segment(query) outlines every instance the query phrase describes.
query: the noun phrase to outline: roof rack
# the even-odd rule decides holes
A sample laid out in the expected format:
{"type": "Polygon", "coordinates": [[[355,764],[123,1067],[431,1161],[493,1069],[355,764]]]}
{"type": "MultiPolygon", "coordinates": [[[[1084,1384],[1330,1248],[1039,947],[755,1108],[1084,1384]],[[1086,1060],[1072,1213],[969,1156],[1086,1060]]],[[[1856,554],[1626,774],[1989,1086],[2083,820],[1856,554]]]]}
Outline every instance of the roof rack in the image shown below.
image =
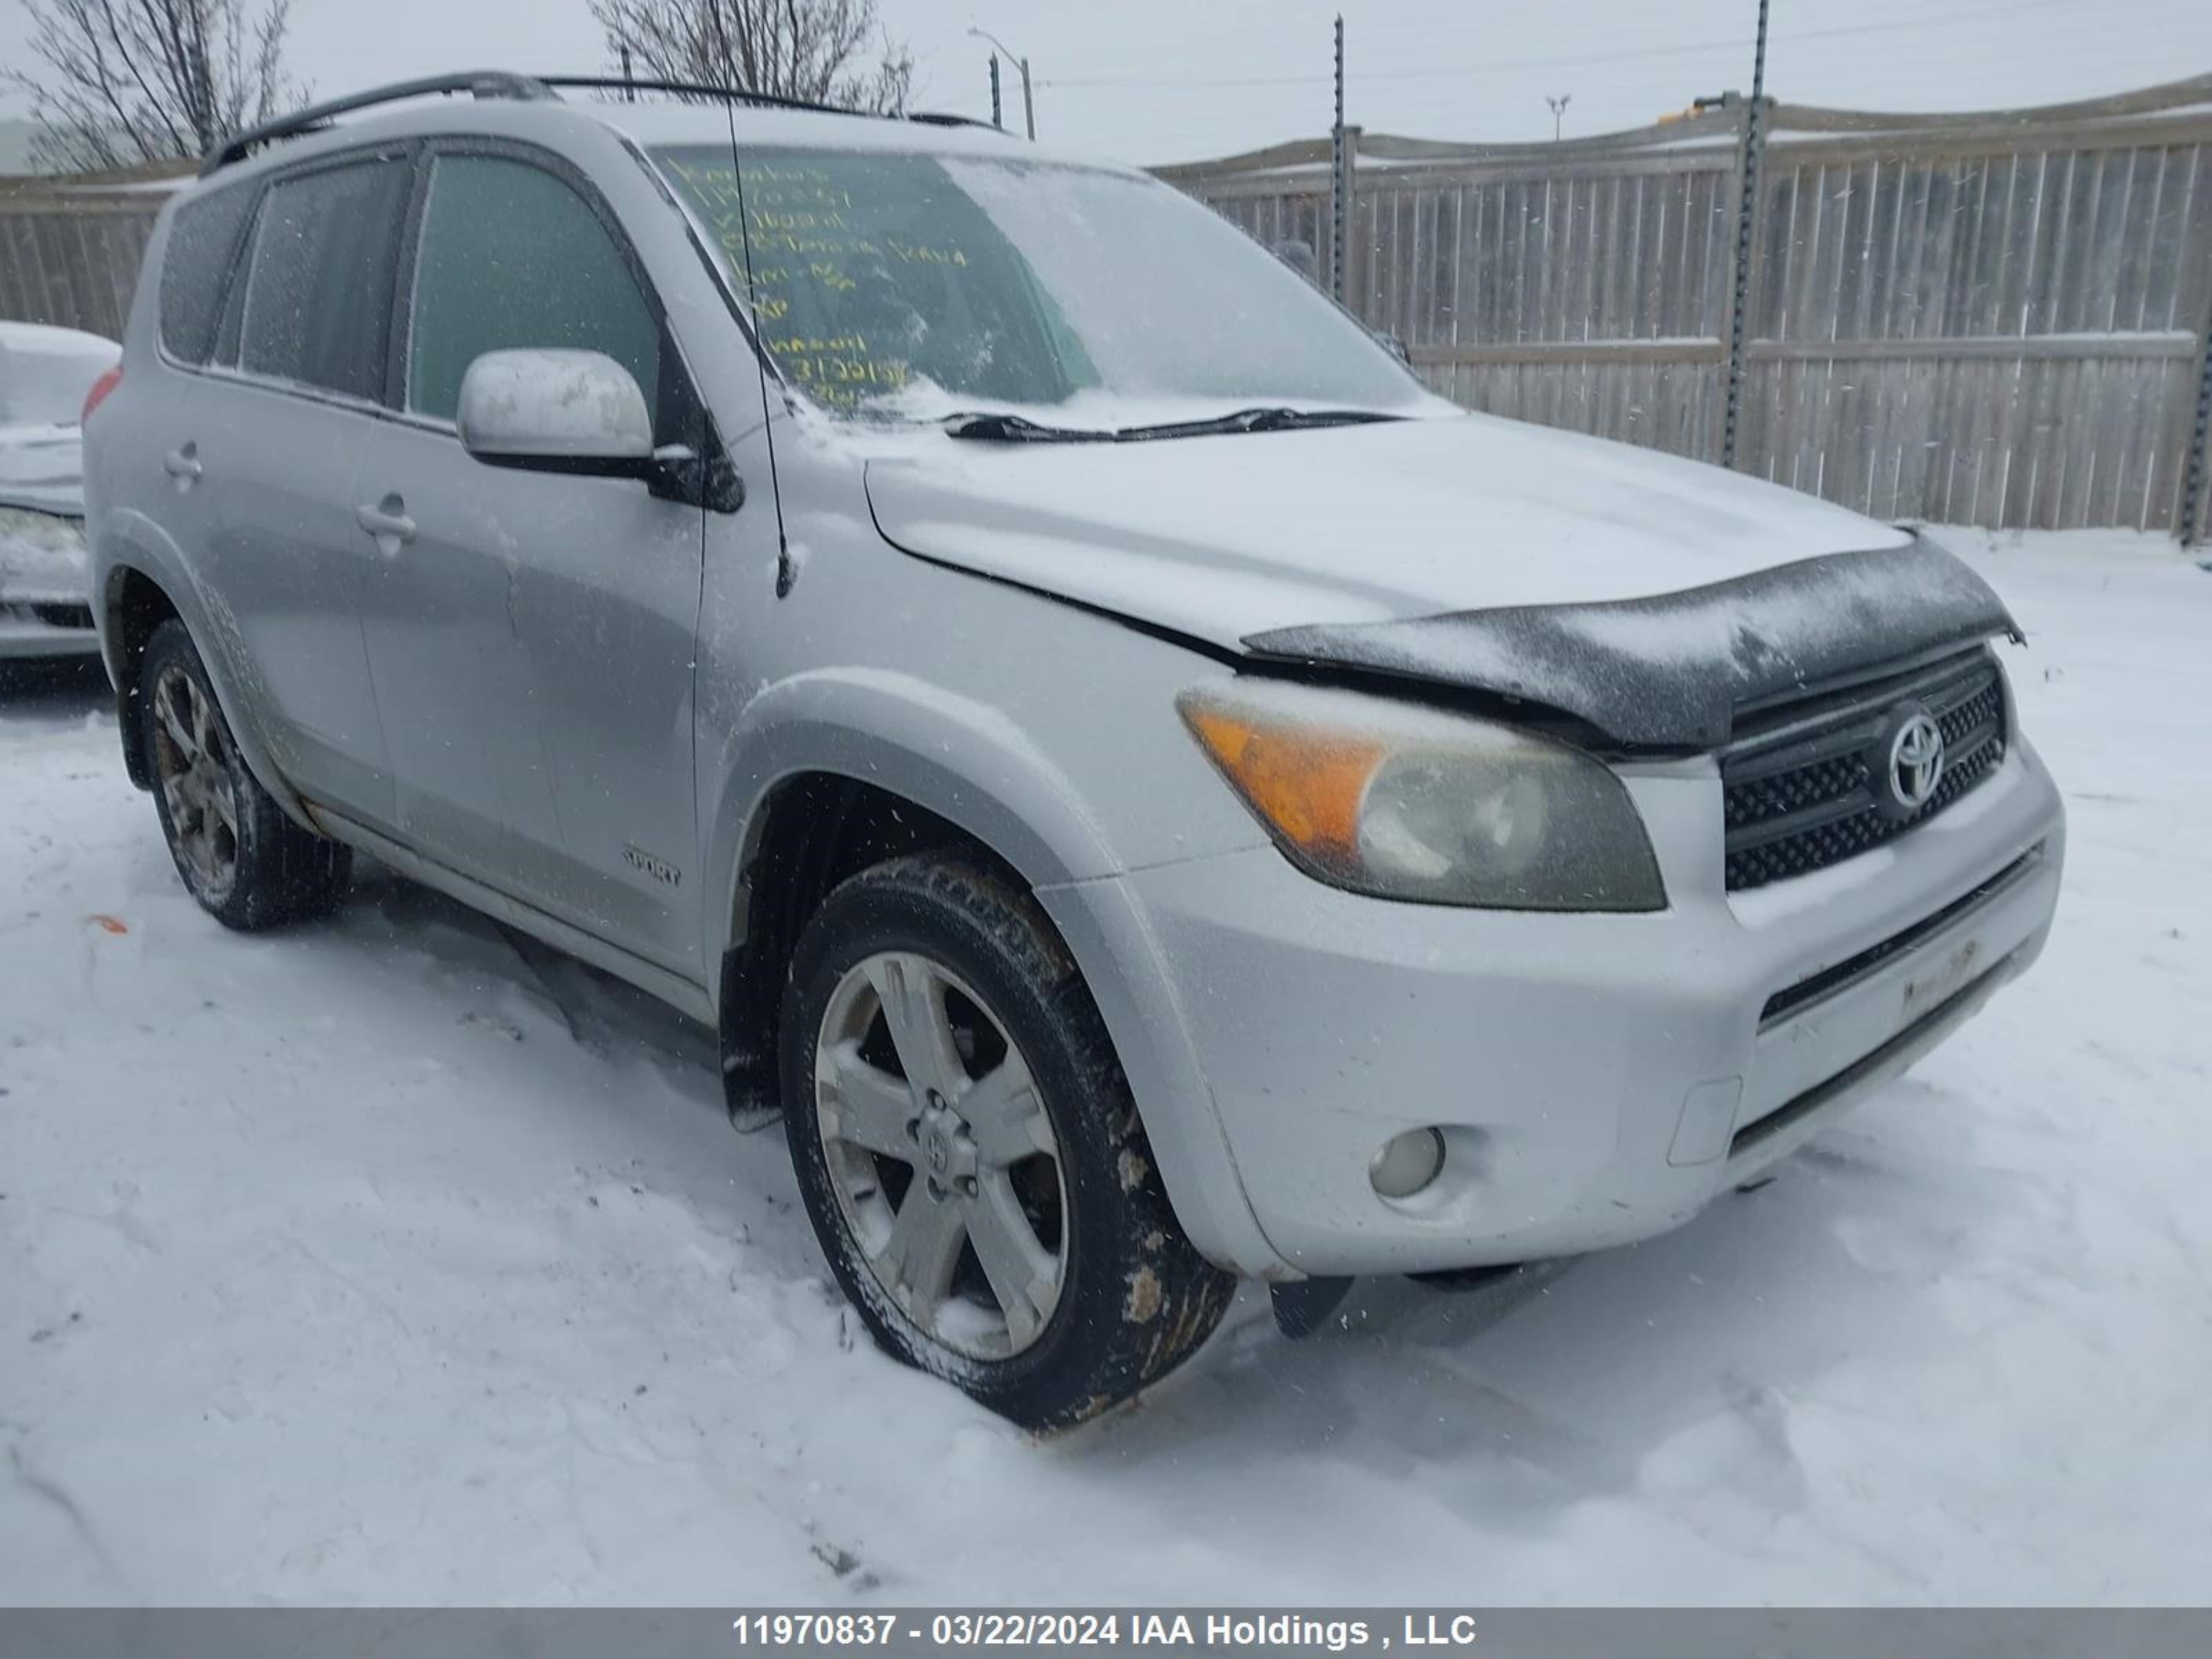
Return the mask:
{"type": "Polygon", "coordinates": [[[205,157],[198,173],[203,178],[244,159],[260,145],[322,128],[338,114],[418,96],[467,92],[480,100],[543,100],[554,95],[544,82],[506,71],[479,70],[397,82],[308,106],[223,138],[205,157]]]}
{"type": "Polygon", "coordinates": [[[202,178],[246,158],[254,149],[275,141],[325,128],[337,115],[420,96],[467,93],[480,100],[540,101],[554,98],[557,88],[655,93],[732,101],[751,106],[869,118],[900,119],[941,126],[965,125],[1003,131],[994,125],[960,115],[931,112],[878,116],[814,101],[705,83],[670,80],[575,76],[531,76],[502,70],[478,70],[397,82],[310,106],[226,137],[207,154],[198,171],[202,178]]]}
{"type": "Polygon", "coordinates": [[[661,79],[624,78],[617,76],[555,76],[538,77],[539,84],[548,88],[664,93],[675,95],[720,99],[760,106],[845,115],[861,113],[816,101],[754,92],[709,83],[661,79]]]}
{"type": "Polygon", "coordinates": [[[998,124],[975,117],[945,112],[910,112],[903,118],[913,123],[948,127],[970,127],[998,132],[1004,136],[1012,137],[1006,129],[998,124]]]}
{"type": "Polygon", "coordinates": [[[963,115],[927,112],[879,113],[781,95],[763,94],[704,82],[613,76],[547,76],[536,78],[545,87],[557,88],[584,88],[622,93],[652,92],[680,96],[719,99],[749,105],[857,118],[898,120],[940,126],[974,126],[1000,132],[1005,130],[991,123],[963,115]]]}

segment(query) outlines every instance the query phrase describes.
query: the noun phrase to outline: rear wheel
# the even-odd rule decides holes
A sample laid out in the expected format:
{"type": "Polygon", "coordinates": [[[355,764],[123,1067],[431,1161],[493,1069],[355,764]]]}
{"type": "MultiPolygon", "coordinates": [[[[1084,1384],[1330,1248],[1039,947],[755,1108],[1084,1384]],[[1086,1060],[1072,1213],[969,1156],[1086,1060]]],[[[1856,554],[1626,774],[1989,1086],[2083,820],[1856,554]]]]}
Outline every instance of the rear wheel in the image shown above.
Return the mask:
{"type": "Polygon", "coordinates": [[[881,1346],[908,1364],[952,1381],[994,1410],[1030,1427],[1056,1428],[1097,1413],[1163,1376],[1194,1352],[1225,1311],[1235,1282],[1197,1255],[1172,1214],[1123,1076],[1087,989],[1032,898],[979,867],[948,860],[909,857],[877,866],[838,887],[811,921],[796,951],[783,1018],[782,1057],[787,1132],[811,1220],[835,1273],[881,1346]]]}
{"type": "Polygon", "coordinates": [[[296,826],[252,776],[237,747],[198,653],[182,623],[173,619],[160,624],[149,640],[140,666],[141,737],[161,826],[177,869],[197,902],[227,926],[243,931],[258,930],[326,910],[343,896],[351,867],[349,849],[296,826]]]}

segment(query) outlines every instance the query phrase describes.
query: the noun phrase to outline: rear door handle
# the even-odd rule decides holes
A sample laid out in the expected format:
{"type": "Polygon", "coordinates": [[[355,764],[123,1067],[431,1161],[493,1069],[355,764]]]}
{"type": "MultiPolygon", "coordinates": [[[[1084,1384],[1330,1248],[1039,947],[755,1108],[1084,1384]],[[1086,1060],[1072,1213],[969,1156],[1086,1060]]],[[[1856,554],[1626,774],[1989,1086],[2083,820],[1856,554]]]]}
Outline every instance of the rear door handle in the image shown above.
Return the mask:
{"type": "Polygon", "coordinates": [[[163,470],[175,481],[180,491],[190,488],[203,474],[204,467],[198,456],[196,441],[188,441],[179,447],[168,452],[162,459],[163,470]]]}
{"type": "Polygon", "coordinates": [[[375,539],[380,550],[388,556],[395,556],[401,545],[413,541],[418,531],[415,520],[406,514],[403,497],[398,492],[389,492],[376,502],[358,504],[356,515],[358,525],[375,539]]]}

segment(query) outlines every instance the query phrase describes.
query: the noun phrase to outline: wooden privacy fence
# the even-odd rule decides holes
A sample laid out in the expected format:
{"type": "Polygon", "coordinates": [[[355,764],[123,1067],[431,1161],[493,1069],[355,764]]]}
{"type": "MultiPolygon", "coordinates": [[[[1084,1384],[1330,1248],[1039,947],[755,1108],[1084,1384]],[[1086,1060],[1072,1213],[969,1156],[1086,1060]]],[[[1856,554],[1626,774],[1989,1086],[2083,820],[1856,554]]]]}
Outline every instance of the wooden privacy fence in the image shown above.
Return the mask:
{"type": "MultiPolygon", "coordinates": [[[[2117,97],[2017,112],[1905,117],[1769,105],[1763,155],[1747,156],[1745,106],[1729,105],[1636,132],[1545,144],[1474,147],[1346,131],[1340,167],[1328,137],[1159,172],[1273,246],[1302,240],[1358,315],[1401,340],[1432,386],[1466,405],[1729,463],[1879,515],[2008,527],[2135,526],[2203,538],[2212,514],[2212,76],[2117,97]],[[1741,408],[1733,454],[1725,441],[1731,377],[1741,408]],[[1340,279],[1333,215],[1345,206],[1340,279]],[[1738,234],[1750,252],[1738,285],[1738,234]]],[[[124,179],[0,180],[0,316],[120,334],[154,215],[180,165],[124,179]]]]}
{"type": "Polygon", "coordinates": [[[2212,524],[2207,450],[2212,386],[2212,76],[2118,97],[2016,112],[1907,117],[1768,105],[1763,154],[1747,154],[1747,106],[1735,102],[1636,132],[1545,144],[1473,147],[1346,132],[1340,164],[1328,138],[1158,172],[1272,246],[1302,241],[1357,315],[1402,341],[1429,384],[1464,405],[1728,463],[1877,515],[2009,527],[2132,526],[2202,538],[2212,524]],[[1741,408],[1733,455],[1728,453],[1726,407],[1733,373],[1741,408]],[[1331,230],[1340,195],[1346,211],[1341,273],[1331,230]],[[1743,230],[1749,256],[1740,288],[1735,252],[1743,230]]]}
{"type": "Polygon", "coordinates": [[[191,164],[180,162],[88,178],[0,178],[0,319],[49,323],[120,338],[155,219],[169,191],[181,184],[191,164]]]}

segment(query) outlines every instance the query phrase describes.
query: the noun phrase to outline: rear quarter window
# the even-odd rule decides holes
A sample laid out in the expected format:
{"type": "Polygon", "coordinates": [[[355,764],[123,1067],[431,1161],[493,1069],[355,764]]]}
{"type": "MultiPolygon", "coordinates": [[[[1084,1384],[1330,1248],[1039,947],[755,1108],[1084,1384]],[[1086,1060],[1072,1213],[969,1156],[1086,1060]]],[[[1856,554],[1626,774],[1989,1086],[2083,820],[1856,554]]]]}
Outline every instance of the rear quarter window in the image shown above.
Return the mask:
{"type": "Polygon", "coordinates": [[[240,244],[256,196],[254,188],[245,185],[197,195],[179,207],[173,222],[163,258],[159,291],[159,332],[163,349],[175,360],[195,366],[208,362],[214,345],[226,285],[238,260],[240,244]]]}

